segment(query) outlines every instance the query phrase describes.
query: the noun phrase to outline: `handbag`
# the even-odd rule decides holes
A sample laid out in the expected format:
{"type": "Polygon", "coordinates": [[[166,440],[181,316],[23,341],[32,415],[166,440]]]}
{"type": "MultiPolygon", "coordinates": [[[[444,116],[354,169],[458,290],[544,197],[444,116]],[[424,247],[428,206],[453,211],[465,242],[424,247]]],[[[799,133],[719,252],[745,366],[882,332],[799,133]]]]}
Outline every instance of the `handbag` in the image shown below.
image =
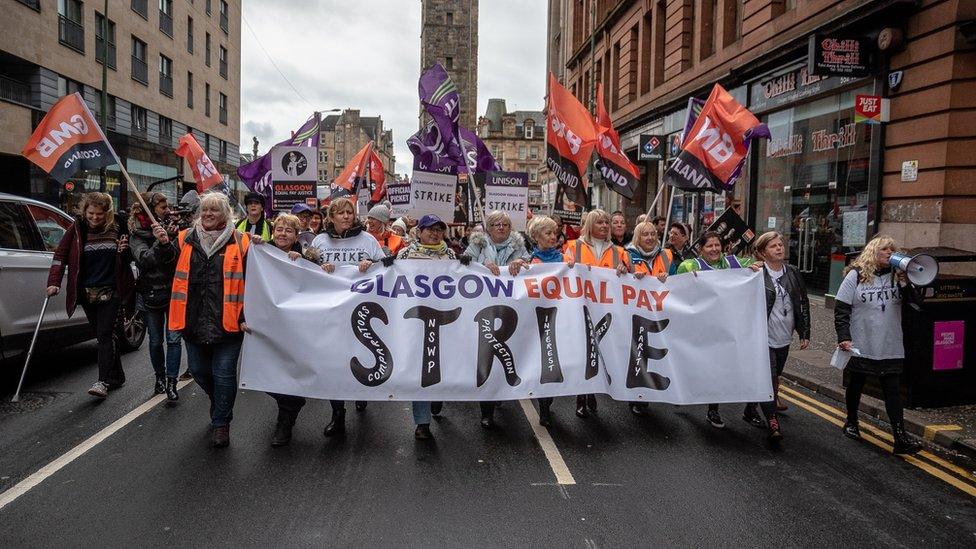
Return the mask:
{"type": "Polygon", "coordinates": [[[85,287],[85,297],[88,304],[99,304],[109,302],[114,296],[115,292],[115,288],[111,286],[106,286],[102,287],[85,287]]]}
{"type": "Polygon", "coordinates": [[[170,297],[170,292],[169,288],[155,288],[157,289],[152,289],[142,294],[144,307],[148,309],[155,310],[165,309],[169,307],[170,297]]]}

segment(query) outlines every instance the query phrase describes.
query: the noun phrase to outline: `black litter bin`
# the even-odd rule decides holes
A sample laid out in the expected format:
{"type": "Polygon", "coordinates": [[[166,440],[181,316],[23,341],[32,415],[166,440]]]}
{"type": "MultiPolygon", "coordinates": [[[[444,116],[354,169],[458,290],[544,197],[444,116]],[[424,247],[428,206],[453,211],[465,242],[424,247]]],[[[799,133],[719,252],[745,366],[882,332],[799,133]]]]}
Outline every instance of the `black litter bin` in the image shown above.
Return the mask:
{"type": "MultiPolygon", "coordinates": [[[[926,254],[935,258],[940,264],[940,273],[932,284],[918,289],[922,302],[916,307],[903,303],[903,325],[905,352],[904,372],[901,379],[901,392],[905,406],[915,408],[938,407],[976,403],[976,276],[953,275],[944,272],[953,264],[976,262],[976,253],[950,248],[939,247],[935,248],[919,248],[907,251],[906,255],[926,254]]],[[[864,393],[880,398],[882,394],[877,380],[868,378],[864,393]]],[[[848,385],[848,376],[845,370],[844,385],[848,385]]]]}

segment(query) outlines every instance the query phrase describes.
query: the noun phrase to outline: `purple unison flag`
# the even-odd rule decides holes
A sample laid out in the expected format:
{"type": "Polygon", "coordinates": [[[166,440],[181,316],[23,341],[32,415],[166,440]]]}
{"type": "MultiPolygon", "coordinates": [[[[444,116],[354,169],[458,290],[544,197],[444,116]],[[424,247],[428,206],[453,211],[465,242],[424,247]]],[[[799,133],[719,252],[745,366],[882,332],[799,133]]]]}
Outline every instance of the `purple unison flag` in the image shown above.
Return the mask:
{"type": "MultiPolygon", "coordinates": [[[[272,159],[270,150],[266,154],[250,162],[239,167],[237,171],[238,175],[248,188],[252,191],[263,195],[265,203],[265,212],[270,212],[272,205],[272,183],[271,179],[272,159]]],[[[320,120],[320,114],[316,113],[297,130],[293,133],[292,137],[275,145],[311,146],[318,147],[320,134],[319,130],[320,120]]]]}
{"type": "Polygon", "coordinates": [[[420,77],[418,86],[419,98],[424,109],[430,116],[437,129],[436,154],[453,159],[453,165],[460,165],[462,161],[462,146],[458,139],[460,103],[458,90],[443,67],[438,62],[424,72],[420,77]]]}
{"type": "MultiPolygon", "coordinates": [[[[444,154],[444,149],[437,125],[431,122],[407,140],[407,144],[414,156],[414,168],[418,170],[456,174],[462,157],[453,158],[444,154]]],[[[485,144],[474,132],[459,126],[459,132],[462,138],[467,160],[468,172],[477,173],[492,171],[500,171],[501,168],[485,144]]]]}

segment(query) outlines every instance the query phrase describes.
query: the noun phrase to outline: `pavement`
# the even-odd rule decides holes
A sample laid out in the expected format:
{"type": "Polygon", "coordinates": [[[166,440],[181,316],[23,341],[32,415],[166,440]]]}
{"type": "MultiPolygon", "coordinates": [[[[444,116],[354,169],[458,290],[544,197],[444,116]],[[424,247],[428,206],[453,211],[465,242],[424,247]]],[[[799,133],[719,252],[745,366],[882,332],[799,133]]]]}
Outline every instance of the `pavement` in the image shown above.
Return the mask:
{"type": "MultiPolygon", "coordinates": [[[[599,415],[586,421],[574,417],[572,398],[556,399],[554,426],[547,431],[534,427],[520,403],[507,402],[497,411],[498,429],[481,430],[476,403],[449,403],[432,428],[437,439],[427,444],[413,440],[409,403],[371,403],[364,413],[350,410],[346,437],[326,439],[321,434],[329,414],[326,402],[314,401],[301,412],[290,447],[270,448],[275,413],[274,401],[260,392],[240,391],[228,449],[209,448],[208,399],[194,383],[186,384],[176,405],[151,397],[151,369],[144,349],[123,357],[129,381],[103,402],[85,394],[96,371],[91,343],[39,356],[26,385],[32,405],[0,408],[0,547],[344,546],[429,546],[506,547],[542,545],[591,548],[623,545],[746,546],[972,547],[976,539],[976,462],[931,445],[917,457],[893,457],[881,423],[867,419],[862,442],[844,439],[838,426],[843,412],[836,402],[801,387],[788,387],[782,392],[791,409],[780,417],[786,438],[779,448],[769,447],[764,432],[739,420],[739,406],[722,405],[727,427],[719,431],[705,423],[703,406],[652,405],[648,417],[633,417],[624,405],[601,397],[599,415]]],[[[7,391],[8,370],[0,394],[7,391]]]]}
{"type": "MultiPolygon", "coordinates": [[[[826,307],[823,298],[811,296],[811,343],[808,349],[801,351],[795,343],[783,375],[788,381],[825,396],[844,405],[845,393],[842,371],[830,367],[829,363],[837,343],[833,323],[833,310],[826,307]]],[[[976,404],[935,408],[905,409],[905,422],[906,430],[951,452],[965,455],[976,459],[976,404]]],[[[886,423],[888,421],[883,401],[865,394],[860,403],[860,413],[886,423]]]]}

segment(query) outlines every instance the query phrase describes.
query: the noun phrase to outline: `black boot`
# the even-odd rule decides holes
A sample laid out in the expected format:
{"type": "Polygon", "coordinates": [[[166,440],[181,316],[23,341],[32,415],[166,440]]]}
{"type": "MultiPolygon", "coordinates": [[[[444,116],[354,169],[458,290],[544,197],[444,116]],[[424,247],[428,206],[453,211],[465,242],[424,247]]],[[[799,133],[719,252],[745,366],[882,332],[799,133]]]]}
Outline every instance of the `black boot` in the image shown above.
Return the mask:
{"type": "Polygon", "coordinates": [[[843,432],[846,437],[856,440],[861,440],[861,436],[859,431],[858,422],[856,421],[847,420],[843,428],[843,432]]]}
{"type": "Polygon", "coordinates": [[[177,390],[177,378],[173,377],[166,377],[165,380],[165,391],[168,401],[175,401],[179,400],[179,394],[177,390]]]}
{"type": "Polygon", "coordinates": [[[154,390],[153,394],[156,395],[163,394],[166,390],[166,377],[158,375],[155,378],[154,390]]]}
{"type": "Polygon", "coordinates": [[[576,399],[576,415],[581,418],[585,418],[589,417],[589,413],[587,409],[586,402],[587,399],[585,395],[578,395],[576,399]]]}
{"type": "Polygon", "coordinates": [[[345,433],[345,409],[338,409],[333,411],[333,414],[330,423],[325,427],[324,436],[329,437],[345,433]]]}
{"type": "Polygon", "coordinates": [[[355,407],[356,411],[361,412],[367,409],[367,401],[356,401],[355,403],[355,407]]]}
{"type": "Polygon", "coordinates": [[[631,402],[629,405],[629,409],[632,414],[636,416],[645,416],[649,408],[649,404],[645,402],[631,402]]]}
{"type": "Polygon", "coordinates": [[[440,416],[443,406],[443,401],[438,401],[436,402],[431,402],[431,414],[434,416],[440,416]]]}
{"type": "Polygon", "coordinates": [[[897,455],[912,455],[918,453],[922,448],[921,444],[913,439],[905,432],[903,424],[900,423],[892,426],[892,432],[894,440],[893,449],[893,453],[897,455]]]}
{"type": "Polygon", "coordinates": [[[272,438],[271,445],[273,447],[279,447],[288,445],[291,442],[293,426],[295,422],[295,418],[291,415],[279,412],[278,418],[272,438]]]}
{"type": "Polygon", "coordinates": [[[549,427],[551,424],[551,399],[541,399],[539,402],[539,425],[543,427],[549,427]]]}
{"type": "Polygon", "coordinates": [[[490,402],[480,402],[481,414],[481,426],[486,429],[491,429],[495,427],[494,418],[494,403],[490,402]]]}
{"type": "Polygon", "coordinates": [[[589,409],[590,413],[596,414],[597,410],[597,400],[595,394],[586,395],[586,404],[589,409]]]}

